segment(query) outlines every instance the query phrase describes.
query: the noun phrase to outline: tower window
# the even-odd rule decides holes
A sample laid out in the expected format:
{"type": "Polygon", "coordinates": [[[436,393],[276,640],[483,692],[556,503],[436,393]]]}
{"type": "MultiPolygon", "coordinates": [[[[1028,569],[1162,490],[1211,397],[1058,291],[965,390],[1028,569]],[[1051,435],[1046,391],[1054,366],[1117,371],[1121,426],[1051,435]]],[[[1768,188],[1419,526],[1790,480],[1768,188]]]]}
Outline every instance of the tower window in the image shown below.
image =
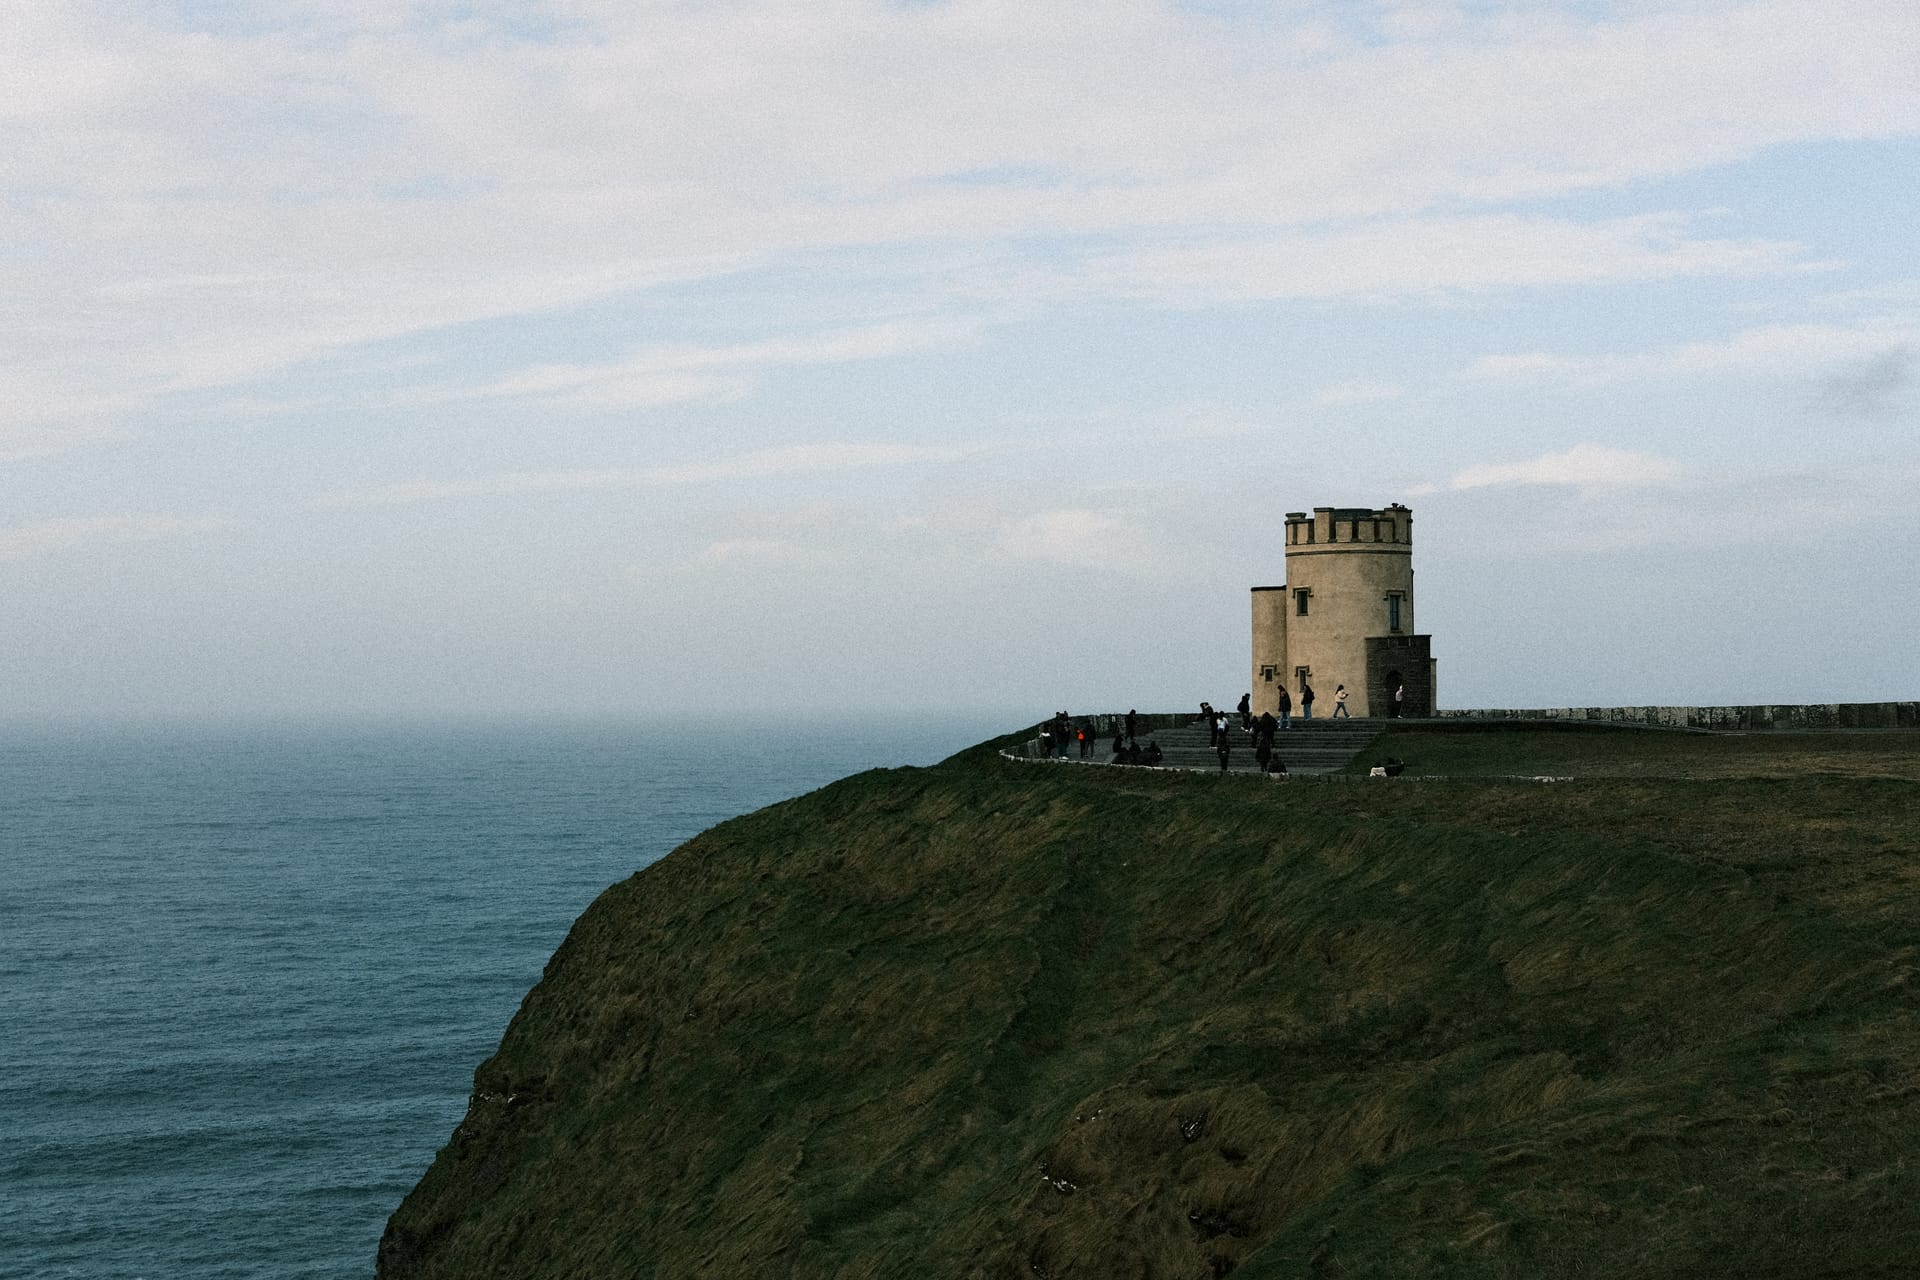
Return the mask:
{"type": "Polygon", "coordinates": [[[1398,593],[1392,593],[1387,596],[1389,631],[1395,633],[1402,632],[1402,595],[1398,593]]]}
{"type": "Polygon", "coordinates": [[[1296,616],[1307,616],[1309,612],[1309,605],[1310,591],[1306,589],[1298,589],[1294,592],[1296,604],[1296,616]]]}

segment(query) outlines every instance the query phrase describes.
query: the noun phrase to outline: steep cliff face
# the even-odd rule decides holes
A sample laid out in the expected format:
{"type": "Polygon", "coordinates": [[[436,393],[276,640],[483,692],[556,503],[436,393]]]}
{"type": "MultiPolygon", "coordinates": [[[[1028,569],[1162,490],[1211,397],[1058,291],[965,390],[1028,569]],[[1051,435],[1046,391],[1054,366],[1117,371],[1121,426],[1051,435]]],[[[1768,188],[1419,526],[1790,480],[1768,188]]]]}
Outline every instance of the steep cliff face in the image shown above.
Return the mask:
{"type": "Polygon", "coordinates": [[[868,773],[716,828],[605,894],[579,921],[477,1078],[467,1117],[387,1228],[377,1268],[386,1277],[1167,1277],[1401,1274],[1795,1274],[1920,1257],[1911,1154],[1920,1138],[1919,784],[1910,777],[1309,785],[973,760],[929,770],[868,773]]]}

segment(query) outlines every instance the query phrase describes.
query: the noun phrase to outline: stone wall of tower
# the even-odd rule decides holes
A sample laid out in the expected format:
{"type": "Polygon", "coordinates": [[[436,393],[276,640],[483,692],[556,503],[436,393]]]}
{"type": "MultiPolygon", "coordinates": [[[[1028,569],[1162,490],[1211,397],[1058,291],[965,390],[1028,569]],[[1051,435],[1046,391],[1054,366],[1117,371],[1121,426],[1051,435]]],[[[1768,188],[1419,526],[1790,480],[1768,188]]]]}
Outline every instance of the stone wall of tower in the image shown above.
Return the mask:
{"type": "Polygon", "coordinates": [[[1367,671],[1365,685],[1369,703],[1380,716],[1393,715],[1392,694],[1396,686],[1403,692],[1398,714],[1409,717],[1428,717],[1434,715],[1436,706],[1435,665],[1431,655],[1431,636],[1372,636],[1365,641],[1367,671]]]}
{"type": "Polygon", "coordinates": [[[1284,586],[1252,588],[1252,660],[1249,687],[1252,693],[1252,708],[1255,715],[1276,711],[1281,683],[1286,677],[1287,637],[1285,607],[1288,598],[1284,586]]]}
{"type": "Polygon", "coordinates": [[[1318,696],[1314,707],[1320,715],[1332,715],[1336,685],[1346,685],[1349,711],[1355,716],[1384,715],[1388,710],[1368,685],[1368,638],[1414,635],[1411,510],[1397,504],[1381,510],[1324,507],[1309,513],[1289,513],[1286,520],[1286,581],[1284,591],[1284,677],[1297,709],[1301,700],[1303,672],[1318,696]]]}

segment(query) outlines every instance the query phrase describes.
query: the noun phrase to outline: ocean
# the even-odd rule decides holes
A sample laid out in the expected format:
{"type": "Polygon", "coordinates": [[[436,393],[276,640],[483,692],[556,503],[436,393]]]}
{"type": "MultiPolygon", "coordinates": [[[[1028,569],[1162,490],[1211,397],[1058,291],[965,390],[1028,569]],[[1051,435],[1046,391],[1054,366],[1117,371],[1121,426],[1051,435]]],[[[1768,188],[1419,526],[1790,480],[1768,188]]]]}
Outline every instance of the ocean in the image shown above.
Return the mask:
{"type": "Polygon", "coordinates": [[[961,718],[636,726],[540,724],[222,727],[0,727],[0,1278],[368,1277],[385,1220],[460,1121],[473,1076],[574,919],[598,893],[712,824],[873,766],[931,763],[1009,726],[961,718]]]}

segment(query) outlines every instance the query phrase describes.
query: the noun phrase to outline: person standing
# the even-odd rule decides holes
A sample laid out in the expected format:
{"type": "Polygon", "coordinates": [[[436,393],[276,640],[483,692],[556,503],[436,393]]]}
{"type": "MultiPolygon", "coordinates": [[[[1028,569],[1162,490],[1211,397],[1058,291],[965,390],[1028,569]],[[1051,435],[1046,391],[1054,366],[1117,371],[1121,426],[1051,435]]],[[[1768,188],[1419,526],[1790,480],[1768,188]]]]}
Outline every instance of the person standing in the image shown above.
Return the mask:
{"type": "Polygon", "coordinates": [[[1219,761],[1221,771],[1226,772],[1229,768],[1229,761],[1232,747],[1231,738],[1226,729],[1224,712],[1220,717],[1221,724],[1216,743],[1216,751],[1219,761]]]}
{"type": "Polygon", "coordinates": [[[1303,680],[1302,685],[1301,708],[1301,718],[1306,721],[1311,719],[1312,705],[1315,699],[1315,694],[1310,684],[1303,680]]]}
{"type": "Polygon", "coordinates": [[[1273,751],[1275,734],[1279,724],[1272,712],[1263,714],[1255,723],[1254,730],[1256,761],[1261,772],[1266,773],[1269,769],[1273,751]]]}
{"type": "Polygon", "coordinates": [[[1244,694],[1237,707],[1242,723],[1243,731],[1250,730],[1253,719],[1251,711],[1250,692],[1244,694]]]}
{"type": "Polygon", "coordinates": [[[1343,684],[1337,684],[1335,697],[1336,705],[1333,718],[1351,717],[1347,704],[1349,695],[1343,684]]]}
{"type": "Polygon", "coordinates": [[[1393,718],[1401,718],[1404,696],[1404,684],[1396,683],[1391,696],[1391,713],[1393,718]]]}
{"type": "Polygon", "coordinates": [[[1278,705],[1279,725],[1280,729],[1290,729],[1291,725],[1292,698],[1290,694],[1283,685],[1278,691],[1278,705]]]}
{"type": "Polygon", "coordinates": [[[1137,709],[1130,709],[1125,718],[1125,740],[1130,744],[1134,742],[1136,735],[1137,709]]]}

